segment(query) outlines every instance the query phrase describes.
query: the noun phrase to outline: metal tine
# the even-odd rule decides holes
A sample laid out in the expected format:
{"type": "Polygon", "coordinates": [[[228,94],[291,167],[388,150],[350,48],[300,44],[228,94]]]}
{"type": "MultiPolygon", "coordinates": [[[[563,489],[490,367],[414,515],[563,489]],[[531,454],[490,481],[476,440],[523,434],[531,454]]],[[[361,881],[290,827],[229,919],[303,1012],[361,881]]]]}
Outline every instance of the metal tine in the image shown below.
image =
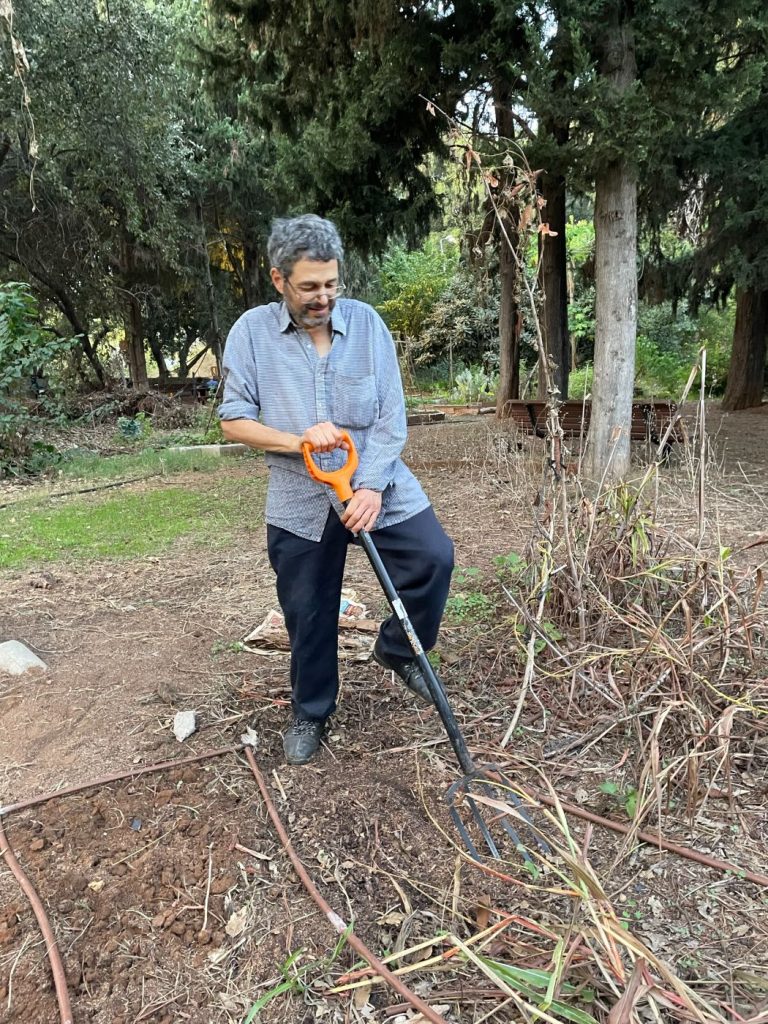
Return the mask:
{"type": "Polygon", "coordinates": [[[470,794],[469,788],[466,789],[466,802],[479,829],[493,858],[501,860],[501,856],[488,827],[470,794]]]}
{"type": "MultiPolygon", "coordinates": [[[[507,815],[500,811],[497,819],[511,839],[517,850],[526,862],[532,863],[532,860],[527,851],[520,835],[510,822],[507,815]]],[[[476,810],[476,805],[469,795],[470,791],[468,787],[467,792],[467,801],[472,808],[476,819],[478,818],[478,813],[476,810]]],[[[492,787],[488,786],[489,795],[494,799],[501,799],[492,787]]],[[[494,856],[500,860],[496,852],[494,856]]],[[[496,849],[495,842],[492,849],[496,849]]]]}
{"type": "Polygon", "coordinates": [[[449,811],[455,826],[460,835],[462,840],[470,855],[476,861],[481,862],[482,859],[464,824],[464,823],[454,805],[450,803],[449,811]]]}
{"type": "MultiPolygon", "coordinates": [[[[448,803],[451,817],[465,845],[473,859],[481,861],[481,857],[456,807],[455,802],[458,795],[464,796],[473,818],[481,833],[491,855],[495,859],[502,859],[501,855],[486,822],[472,797],[470,787],[473,778],[465,776],[451,785],[446,793],[445,799],[448,803]]],[[[530,861],[521,839],[503,815],[502,818],[503,825],[515,844],[516,848],[521,852],[525,860],[530,861]]]]}
{"type": "Polygon", "coordinates": [[[538,847],[542,854],[546,856],[551,856],[552,852],[551,848],[541,836],[537,830],[530,816],[515,793],[513,784],[503,772],[494,766],[493,770],[502,785],[507,788],[501,798],[511,804],[524,820],[531,828],[538,847]]]}
{"type": "MultiPolygon", "coordinates": [[[[471,787],[473,783],[482,784],[488,797],[497,801],[509,803],[525,823],[531,827],[539,850],[545,855],[551,855],[551,849],[538,834],[532,821],[521,801],[514,792],[512,782],[495,766],[488,765],[464,776],[452,784],[446,792],[446,800],[449,804],[451,817],[465,845],[473,858],[477,860],[481,859],[476,846],[472,840],[464,823],[456,808],[455,803],[460,796],[464,797],[474,820],[480,831],[491,855],[495,859],[502,859],[496,843],[491,834],[487,823],[480,812],[472,795],[471,787]],[[491,771],[502,786],[509,787],[509,791],[500,794],[489,777],[491,771]]],[[[514,844],[517,850],[527,863],[533,862],[518,831],[512,824],[507,814],[499,810],[497,819],[514,844]]]]}

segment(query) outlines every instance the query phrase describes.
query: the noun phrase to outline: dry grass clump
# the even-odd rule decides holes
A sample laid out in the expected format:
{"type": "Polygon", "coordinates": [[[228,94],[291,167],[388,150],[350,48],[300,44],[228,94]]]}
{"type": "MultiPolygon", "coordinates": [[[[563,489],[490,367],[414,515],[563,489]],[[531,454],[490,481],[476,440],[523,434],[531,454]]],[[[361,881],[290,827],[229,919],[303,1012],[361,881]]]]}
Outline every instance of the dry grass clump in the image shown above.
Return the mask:
{"type": "Polygon", "coordinates": [[[763,600],[764,574],[761,566],[750,565],[726,546],[707,551],[659,524],[659,511],[640,489],[621,484],[590,499],[577,483],[560,487],[559,502],[543,502],[537,530],[522,564],[504,589],[519,619],[516,635],[527,657],[526,677],[529,687],[535,677],[547,677],[565,716],[577,711],[581,718],[604,716],[607,703],[616,718],[632,722],[643,754],[640,794],[656,798],[638,801],[637,816],[646,814],[654,802],[659,815],[672,798],[683,797],[690,816],[719,780],[732,803],[733,755],[750,758],[768,735],[768,608],[763,600]]]}

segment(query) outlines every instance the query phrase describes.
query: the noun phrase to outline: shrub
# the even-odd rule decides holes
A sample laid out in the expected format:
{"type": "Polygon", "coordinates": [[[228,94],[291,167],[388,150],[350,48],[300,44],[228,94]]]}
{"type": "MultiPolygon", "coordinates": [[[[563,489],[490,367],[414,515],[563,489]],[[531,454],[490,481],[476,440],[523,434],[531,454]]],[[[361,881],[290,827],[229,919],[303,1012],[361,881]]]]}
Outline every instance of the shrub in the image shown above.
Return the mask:
{"type": "Polygon", "coordinates": [[[30,430],[37,413],[52,415],[59,411],[56,397],[47,387],[48,372],[55,358],[72,347],[76,339],[61,339],[40,325],[40,316],[37,302],[26,283],[8,282],[0,286],[0,476],[42,471],[57,456],[53,449],[32,440],[30,430]]]}
{"type": "Polygon", "coordinates": [[[457,373],[452,397],[462,402],[469,403],[491,398],[495,393],[498,382],[498,374],[489,374],[482,366],[476,365],[463,368],[457,373]]]}
{"type": "Polygon", "coordinates": [[[481,363],[487,366],[498,361],[498,336],[499,300],[498,291],[484,286],[467,270],[459,270],[437,300],[423,323],[421,334],[416,347],[414,361],[417,366],[433,365],[447,358],[451,354],[454,364],[460,361],[467,365],[481,363]]]}
{"type": "Polygon", "coordinates": [[[426,319],[437,301],[448,285],[457,264],[458,245],[448,243],[443,239],[430,236],[418,250],[410,251],[401,246],[395,247],[383,258],[380,279],[381,289],[384,297],[377,307],[391,330],[413,339],[418,339],[426,319]]]}
{"type": "Polygon", "coordinates": [[[698,321],[700,343],[707,346],[707,382],[709,393],[716,395],[722,395],[725,389],[731,354],[735,316],[735,304],[731,301],[723,308],[711,308],[701,312],[698,321]]]}

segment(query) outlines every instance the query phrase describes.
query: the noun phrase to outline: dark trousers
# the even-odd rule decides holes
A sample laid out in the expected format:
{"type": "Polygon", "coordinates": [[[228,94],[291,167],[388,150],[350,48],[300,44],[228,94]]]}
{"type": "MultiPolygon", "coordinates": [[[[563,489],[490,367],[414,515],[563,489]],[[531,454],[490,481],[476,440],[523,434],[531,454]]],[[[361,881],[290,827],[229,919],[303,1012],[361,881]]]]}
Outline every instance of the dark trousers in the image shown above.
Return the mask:
{"type": "MultiPolygon", "coordinates": [[[[268,525],[268,552],[271,565],[277,576],[277,593],[291,642],[291,664],[290,673],[294,714],[303,719],[324,720],[335,711],[338,688],[338,621],[343,575],[348,545],[355,538],[342,524],[336,512],[330,511],[320,543],[307,540],[275,526],[268,525]]],[[[431,649],[435,644],[448,593],[453,565],[453,546],[430,507],[402,523],[374,531],[371,535],[425,650],[431,649]]],[[[412,656],[405,635],[393,614],[381,625],[379,646],[385,655],[407,658],[412,656]]]]}

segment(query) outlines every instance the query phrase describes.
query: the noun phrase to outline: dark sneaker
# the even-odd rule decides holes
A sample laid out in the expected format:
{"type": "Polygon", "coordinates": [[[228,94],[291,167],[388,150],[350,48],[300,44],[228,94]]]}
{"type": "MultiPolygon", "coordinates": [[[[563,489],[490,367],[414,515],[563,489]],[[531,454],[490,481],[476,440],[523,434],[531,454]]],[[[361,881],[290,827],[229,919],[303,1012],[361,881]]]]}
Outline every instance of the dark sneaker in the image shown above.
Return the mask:
{"type": "Polygon", "coordinates": [[[415,659],[403,659],[386,655],[380,650],[380,639],[376,640],[373,651],[373,658],[382,667],[392,671],[400,677],[407,687],[425,703],[432,703],[431,695],[422,671],[415,659]]]}
{"type": "Polygon", "coordinates": [[[283,736],[284,753],[288,764],[295,765],[302,765],[307,763],[312,759],[318,748],[327,724],[323,721],[295,719],[283,736]]]}

